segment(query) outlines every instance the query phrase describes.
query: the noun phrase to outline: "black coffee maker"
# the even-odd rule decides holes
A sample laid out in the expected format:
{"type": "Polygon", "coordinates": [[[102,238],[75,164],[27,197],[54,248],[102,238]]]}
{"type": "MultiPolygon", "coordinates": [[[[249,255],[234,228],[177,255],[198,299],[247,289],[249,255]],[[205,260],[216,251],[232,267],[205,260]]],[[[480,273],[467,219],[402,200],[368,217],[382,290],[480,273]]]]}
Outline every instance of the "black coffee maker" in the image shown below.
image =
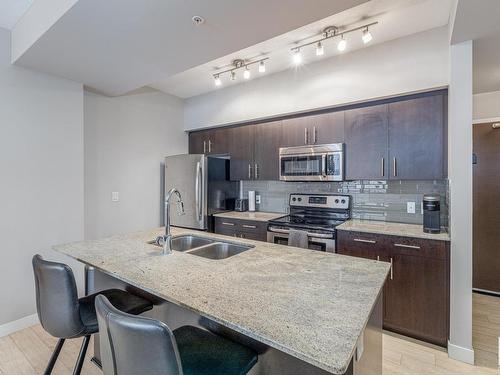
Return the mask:
{"type": "Polygon", "coordinates": [[[435,234],[441,232],[440,217],[440,195],[436,194],[426,194],[423,198],[423,232],[435,234]]]}

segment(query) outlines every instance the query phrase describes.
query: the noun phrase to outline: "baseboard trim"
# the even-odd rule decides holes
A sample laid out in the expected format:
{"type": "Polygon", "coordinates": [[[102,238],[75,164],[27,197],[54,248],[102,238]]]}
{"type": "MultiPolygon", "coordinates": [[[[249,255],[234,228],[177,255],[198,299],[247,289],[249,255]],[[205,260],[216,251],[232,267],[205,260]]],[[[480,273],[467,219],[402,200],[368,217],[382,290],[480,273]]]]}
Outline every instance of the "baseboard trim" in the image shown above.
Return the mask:
{"type": "Polygon", "coordinates": [[[448,356],[453,359],[473,365],[474,365],[474,350],[455,345],[448,341],[448,356]]]}
{"type": "Polygon", "coordinates": [[[1,325],[0,326],[0,337],[3,337],[15,332],[37,324],[39,323],[37,314],[33,314],[11,322],[1,325]]]}

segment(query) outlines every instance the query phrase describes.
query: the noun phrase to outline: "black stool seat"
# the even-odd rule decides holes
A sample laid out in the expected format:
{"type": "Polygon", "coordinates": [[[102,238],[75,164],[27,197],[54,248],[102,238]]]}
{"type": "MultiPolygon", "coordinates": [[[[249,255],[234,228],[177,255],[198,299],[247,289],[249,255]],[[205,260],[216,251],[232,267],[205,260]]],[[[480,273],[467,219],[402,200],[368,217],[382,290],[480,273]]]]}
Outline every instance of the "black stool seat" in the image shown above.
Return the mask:
{"type": "Polygon", "coordinates": [[[181,327],[172,332],[166,324],[154,319],[127,314],[118,310],[103,296],[97,296],[96,301],[96,308],[99,325],[99,333],[102,367],[104,375],[135,375],[139,374],[158,375],[244,375],[255,365],[258,359],[256,352],[245,346],[196,327],[188,326],[181,327]]]}
{"type": "Polygon", "coordinates": [[[80,316],[86,332],[84,335],[93,334],[98,332],[98,325],[95,307],[95,297],[100,294],[106,296],[113,306],[122,311],[134,315],[138,315],[144,312],[152,309],[152,303],[149,301],[143,298],[125,291],[117,289],[108,289],[79,299],[80,316]]]}
{"type": "Polygon", "coordinates": [[[216,335],[208,331],[192,326],[183,326],[173,331],[179,352],[184,375],[245,375],[257,362],[257,354],[249,348],[237,343],[216,335]]]}

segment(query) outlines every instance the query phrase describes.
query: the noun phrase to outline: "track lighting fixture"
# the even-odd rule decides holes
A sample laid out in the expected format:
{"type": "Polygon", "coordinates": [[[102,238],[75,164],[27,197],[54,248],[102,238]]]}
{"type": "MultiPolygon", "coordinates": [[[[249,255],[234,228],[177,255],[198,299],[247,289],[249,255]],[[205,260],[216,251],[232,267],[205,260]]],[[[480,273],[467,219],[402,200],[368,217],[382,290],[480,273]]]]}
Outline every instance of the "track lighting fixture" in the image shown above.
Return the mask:
{"type": "Polygon", "coordinates": [[[217,71],[213,74],[214,82],[216,86],[222,86],[222,81],[221,76],[228,74],[231,81],[236,81],[236,72],[241,69],[244,69],[243,74],[243,78],[246,80],[250,79],[251,75],[250,67],[255,64],[258,64],[258,71],[263,74],[266,70],[265,61],[269,59],[269,57],[265,57],[257,60],[250,60],[236,59],[228,66],[226,70],[217,71]]]}
{"type": "Polygon", "coordinates": [[[317,56],[321,56],[324,55],[324,48],[321,42],[322,41],[318,41],[318,43],[316,49],[316,54],[317,56]]]}
{"type": "Polygon", "coordinates": [[[292,59],[294,64],[297,66],[301,64],[302,62],[302,56],[299,48],[298,48],[294,50],[292,59]]]}
{"type": "Polygon", "coordinates": [[[373,38],[367,26],[366,29],[363,30],[362,39],[363,43],[366,44],[370,42],[373,38]]]}

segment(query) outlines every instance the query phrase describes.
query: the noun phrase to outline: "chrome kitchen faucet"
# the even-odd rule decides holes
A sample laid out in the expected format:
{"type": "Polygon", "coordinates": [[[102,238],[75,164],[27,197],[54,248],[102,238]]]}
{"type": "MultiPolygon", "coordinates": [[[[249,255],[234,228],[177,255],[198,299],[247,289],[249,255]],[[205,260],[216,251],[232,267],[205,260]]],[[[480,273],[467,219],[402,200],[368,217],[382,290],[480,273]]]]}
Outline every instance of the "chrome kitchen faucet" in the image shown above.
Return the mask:
{"type": "Polygon", "coordinates": [[[163,236],[159,236],[156,240],[158,244],[163,246],[162,255],[172,254],[172,236],[170,230],[170,201],[171,197],[175,194],[177,196],[178,212],[179,215],[185,215],[184,206],[181,194],[176,188],[171,188],[173,189],[169,190],[165,197],[165,233],[163,236]]]}

